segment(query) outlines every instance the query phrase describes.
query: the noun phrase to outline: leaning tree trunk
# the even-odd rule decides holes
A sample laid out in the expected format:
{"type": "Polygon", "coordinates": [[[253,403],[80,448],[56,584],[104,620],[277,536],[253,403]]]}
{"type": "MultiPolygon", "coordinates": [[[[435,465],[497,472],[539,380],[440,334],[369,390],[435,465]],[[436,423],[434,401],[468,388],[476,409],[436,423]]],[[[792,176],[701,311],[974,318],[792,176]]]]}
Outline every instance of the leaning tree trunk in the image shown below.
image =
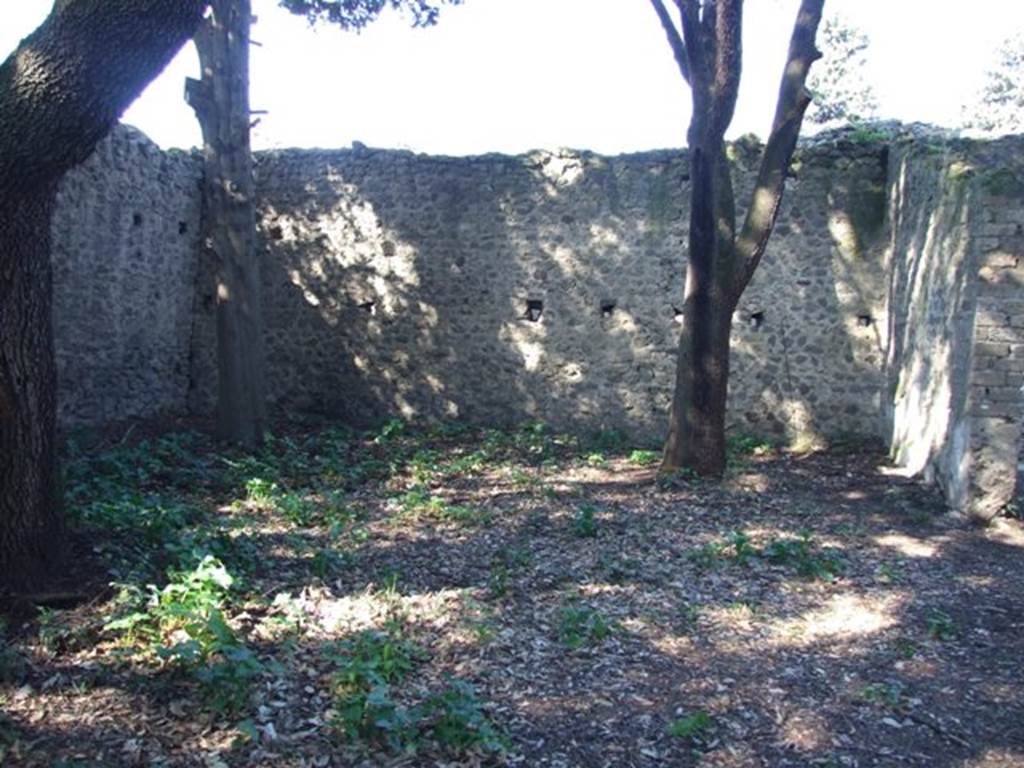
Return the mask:
{"type": "Polygon", "coordinates": [[[681,74],[691,86],[693,109],[688,137],[691,155],[691,210],[683,319],[669,427],[660,472],[666,475],[685,467],[705,476],[722,475],[726,462],[725,426],[732,314],[763,255],[781,204],[785,178],[809,100],[804,84],[811,65],[820,55],[814,44],[825,0],[802,0],[794,27],[773,123],[743,227],[737,234],[733,190],[724,150],[724,136],[734,113],[741,67],[742,0],[719,0],[713,4],[694,0],[673,0],[680,12],[678,29],[663,0],[650,0],[665,31],[681,74]]]}
{"type": "Polygon", "coordinates": [[[252,21],[250,0],[213,0],[211,13],[194,37],[201,61],[202,79],[187,81],[186,96],[200,123],[204,139],[205,179],[203,187],[203,231],[204,253],[215,261],[218,374],[217,422],[220,439],[253,448],[261,444],[266,421],[260,274],[256,242],[253,166],[250,141],[249,73],[249,32],[252,21]]]}
{"type": "Polygon", "coordinates": [[[51,318],[52,291],[49,246],[49,223],[57,181],[66,171],[86,158],[128,105],[191,36],[206,4],[197,0],[57,0],[48,18],[0,67],[0,590],[28,590],[42,583],[54,572],[61,548],[62,517],[57,487],[56,436],[56,379],[51,318]]]}

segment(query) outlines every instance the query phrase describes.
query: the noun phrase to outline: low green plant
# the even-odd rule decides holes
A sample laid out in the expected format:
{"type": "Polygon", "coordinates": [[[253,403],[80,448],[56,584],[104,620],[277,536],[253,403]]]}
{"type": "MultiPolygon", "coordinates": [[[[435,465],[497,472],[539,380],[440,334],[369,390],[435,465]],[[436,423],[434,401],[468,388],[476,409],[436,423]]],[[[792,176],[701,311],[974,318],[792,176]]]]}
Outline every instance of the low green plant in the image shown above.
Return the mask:
{"type": "Polygon", "coordinates": [[[657,451],[645,449],[637,449],[630,452],[628,459],[631,463],[643,467],[648,467],[657,464],[661,459],[661,453],[657,451]]]}
{"type": "Polygon", "coordinates": [[[508,750],[508,741],[493,724],[486,714],[473,686],[465,680],[449,677],[445,689],[430,696],[420,707],[418,714],[421,719],[420,728],[426,736],[447,750],[459,754],[471,752],[487,754],[499,754],[508,750]]]}
{"type": "Polygon", "coordinates": [[[588,503],[580,506],[577,511],[573,523],[573,527],[577,536],[584,538],[593,538],[597,536],[597,524],[595,519],[596,509],[594,505],[588,503]]]}
{"type": "Polygon", "coordinates": [[[859,698],[864,702],[892,709],[898,709],[905,697],[905,688],[902,683],[892,681],[884,683],[872,683],[862,688],[859,693],[859,698]]]}
{"type": "Polygon", "coordinates": [[[607,459],[603,452],[595,451],[587,454],[584,458],[585,463],[590,467],[599,468],[603,468],[607,466],[607,459]]]}
{"type": "Polygon", "coordinates": [[[563,608],[559,616],[558,635],[562,643],[571,649],[578,649],[586,645],[595,645],[602,642],[618,630],[617,623],[607,619],[597,611],[586,607],[569,606],[563,608]]]}
{"type": "Polygon", "coordinates": [[[744,532],[738,531],[732,531],[728,536],[728,542],[733,548],[735,560],[743,565],[749,565],[751,559],[757,557],[759,553],[757,549],[752,545],[749,535],[744,532]]]}
{"type": "Polygon", "coordinates": [[[383,425],[373,441],[378,444],[383,444],[391,442],[405,435],[407,429],[407,425],[402,419],[392,418],[383,425]]]}
{"type": "Polygon", "coordinates": [[[502,752],[506,747],[505,739],[487,718],[471,684],[456,678],[449,678],[447,686],[439,692],[427,696],[421,703],[411,706],[402,703],[395,693],[395,687],[405,683],[423,654],[417,646],[402,636],[400,625],[393,621],[385,631],[363,631],[329,649],[328,657],[337,668],[333,678],[334,708],[333,728],[349,742],[384,746],[393,751],[414,753],[428,740],[451,752],[502,752]]]}
{"type": "Polygon", "coordinates": [[[277,483],[258,477],[254,477],[245,482],[246,496],[248,501],[258,504],[267,504],[272,503],[276,495],[279,493],[280,489],[277,483]]]}
{"type": "Polygon", "coordinates": [[[813,541],[810,533],[805,531],[796,539],[774,539],[764,548],[763,555],[770,563],[793,568],[801,577],[832,582],[843,572],[845,566],[844,560],[838,551],[830,549],[818,550],[813,541]]]}
{"type": "Polygon", "coordinates": [[[947,613],[938,609],[932,609],[926,617],[926,628],[928,637],[934,640],[943,641],[954,640],[958,633],[957,627],[953,618],[947,613]]]}
{"type": "Polygon", "coordinates": [[[224,610],[234,580],[222,563],[213,556],[205,556],[192,570],[172,571],[170,581],[162,589],[150,584],[148,599],[141,605],[142,590],[128,586],[121,589],[120,603],[135,608],[106,623],[105,630],[121,634],[130,642],[142,640],[152,644],[157,655],[189,673],[198,683],[208,706],[217,713],[237,712],[247,704],[252,685],[263,669],[261,662],[236,634],[225,617],[224,610]],[[163,639],[173,637],[177,640],[171,645],[164,644],[163,639]]]}
{"type": "Polygon", "coordinates": [[[739,458],[749,456],[762,456],[770,454],[774,449],[773,445],[770,441],[751,435],[742,434],[731,436],[727,440],[727,453],[730,458],[739,458]]]}
{"type": "Polygon", "coordinates": [[[721,542],[711,541],[697,547],[690,549],[687,554],[687,559],[695,565],[700,570],[710,570],[723,563],[726,557],[727,546],[721,542]]]}
{"type": "Polygon", "coordinates": [[[675,738],[683,739],[693,743],[700,743],[707,739],[714,727],[714,721],[706,710],[697,710],[670,723],[667,730],[669,735],[675,738]]]}

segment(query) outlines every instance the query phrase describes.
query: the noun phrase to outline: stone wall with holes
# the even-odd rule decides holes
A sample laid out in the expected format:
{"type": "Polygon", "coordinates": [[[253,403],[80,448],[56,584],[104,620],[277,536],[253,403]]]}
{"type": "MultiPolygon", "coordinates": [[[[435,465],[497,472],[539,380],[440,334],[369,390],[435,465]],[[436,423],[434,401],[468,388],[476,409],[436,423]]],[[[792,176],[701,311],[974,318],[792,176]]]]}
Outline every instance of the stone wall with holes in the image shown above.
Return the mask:
{"type": "Polygon", "coordinates": [[[1013,499],[1018,483],[1024,366],[1024,143],[1019,138],[990,143],[904,144],[891,153],[888,270],[890,274],[890,342],[887,353],[885,407],[892,455],[908,472],[936,479],[953,508],[982,519],[990,518],[1013,499]]]}
{"type": "MultiPolygon", "coordinates": [[[[635,442],[657,444],[663,436],[673,379],[686,250],[688,167],[684,151],[658,151],[611,157],[572,151],[448,158],[357,147],[349,151],[272,151],[256,157],[270,401],[283,413],[314,412],[366,425],[396,414],[419,420],[451,418],[494,425],[536,420],[582,432],[621,430],[635,442]]],[[[886,135],[860,129],[816,139],[799,149],[770,249],[735,313],[729,427],[806,444],[849,435],[884,436],[899,464],[939,481],[954,507],[983,516],[1006,503],[1017,482],[1024,371],[1024,237],[1024,139],[969,144],[911,126],[886,135]]],[[[63,185],[53,226],[61,421],[69,425],[167,413],[210,413],[216,376],[213,266],[199,248],[199,156],[161,152],[138,132],[121,128],[63,185]]],[[[740,205],[750,194],[759,146],[741,140],[729,150],[740,205]]]]}
{"type": "Polygon", "coordinates": [[[183,412],[187,408],[191,323],[195,290],[200,209],[198,192],[202,166],[197,158],[181,152],[164,152],[137,130],[121,126],[100,145],[88,161],[65,177],[60,187],[51,230],[54,277],[54,323],[59,382],[59,419],[65,426],[102,423],[131,417],[183,412]]]}
{"type": "MultiPolygon", "coordinates": [[[[499,425],[533,419],[584,432],[619,429],[641,442],[655,444],[663,435],[673,380],[686,251],[688,168],[686,154],[671,150],[607,158],[584,152],[536,152],[525,156],[435,157],[359,148],[353,151],[285,151],[259,154],[258,175],[269,391],[275,404],[290,411],[317,411],[368,424],[395,413],[414,419],[452,418],[499,425]]],[[[886,295],[879,242],[884,220],[884,146],[828,143],[802,151],[769,252],[737,312],[729,413],[735,430],[810,440],[842,434],[877,434],[886,295]]],[[[201,412],[213,407],[213,282],[206,276],[197,305],[192,406],[201,412]]],[[[758,148],[741,142],[731,150],[739,200],[751,189],[758,148]]]]}

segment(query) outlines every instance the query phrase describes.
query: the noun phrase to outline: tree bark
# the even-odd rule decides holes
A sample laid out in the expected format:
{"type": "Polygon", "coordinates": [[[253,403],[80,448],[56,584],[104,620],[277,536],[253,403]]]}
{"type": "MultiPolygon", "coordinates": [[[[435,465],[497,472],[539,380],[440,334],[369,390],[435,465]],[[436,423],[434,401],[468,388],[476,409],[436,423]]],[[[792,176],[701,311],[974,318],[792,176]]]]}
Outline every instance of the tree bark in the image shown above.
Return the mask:
{"type": "Polygon", "coordinates": [[[36,588],[54,573],[61,549],[62,517],[57,486],[56,433],[56,378],[51,317],[52,293],[49,245],[49,223],[57,182],[66,171],[86,158],[130,103],[192,34],[206,4],[197,0],[57,0],[49,16],[0,67],[0,591],[36,588]]]}
{"type": "Polygon", "coordinates": [[[668,433],[659,472],[668,475],[686,467],[704,476],[720,476],[726,467],[725,427],[732,315],[763,254],[781,205],[786,171],[791,159],[809,99],[804,86],[812,62],[820,56],[813,43],[825,0],[803,0],[795,23],[772,130],[763,155],[754,194],[741,232],[737,235],[733,189],[724,149],[724,136],[734,113],[741,71],[742,0],[723,0],[702,4],[695,0],[673,0],[679,11],[678,29],[662,0],[651,0],[681,72],[691,88],[693,108],[688,138],[691,155],[691,208],[683,320],[668,433]]]}
{"type": "Polygon", "coordinates": [[[186,95],[200,122],[204,139],[205,178],[203,188],[204,254],[215,262],[218,363],[218,431],[221,439],[255,449],[262,441],[266,421],[260,268],[256,246],[254,183],[250,138],[249,63],[251,0],[212,0],[212,13],[204,22],[195,38],[202,68],[202,80],[188,80],[186,95]]]}

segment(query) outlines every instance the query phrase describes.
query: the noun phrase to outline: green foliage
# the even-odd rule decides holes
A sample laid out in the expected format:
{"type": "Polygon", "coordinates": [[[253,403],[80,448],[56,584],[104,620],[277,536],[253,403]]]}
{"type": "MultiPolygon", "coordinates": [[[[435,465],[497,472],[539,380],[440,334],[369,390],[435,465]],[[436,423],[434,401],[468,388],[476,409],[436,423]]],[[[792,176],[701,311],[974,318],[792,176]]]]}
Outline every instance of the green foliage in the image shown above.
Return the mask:
{"type": "Polygon", "coordinates": [[[726,544],[719,542],[712,541],[691,549],[687,552],[687,558],[700,570],[710,570],[716,567],[725,561],[727,548],[726,544]]]}
{"type": "Polygon", "coordinates": [[[416,752],[427,741],[432,741],[448,751],[460,754],[472,751],[499,752],[505,750],[505,740],[486,716],[470,683],[450,677],[447,687],[414,706],[403,705],[395,693],[395,687],[406,682],[423,652],[403,637],[398,623],[392,623],[386,632],[364,631],[334,647],[328,654],[336,669],[333,681],[335,716],[331,726],[350,743],[382,746],[394,751],[416,752]]]}
{"type": "Polygon", "coordinates": [[[617,623],[607,619],[595,610],[585,607],[568,606],[563,608],[559,616],[558,634],[561,642],[569,648],[575,650],[587,645],[594,645],[602,642],[619,629],[617,623]]]}
{"type": "Polygon", "coordinates": [[[844,571],[845,563],[840,553],[832,549],[818,550],[813,541],[809,532],[803,532],[798,539],[776,539],[771,541],[763,551],[763,556],[769,563],[791,567],[803,578],[822,580],[832,582],[844,571]]]}
{"type": "Polygon", "coordinates": [[[833,549],[819,549],[813,541],[810,533],[805,531],[796,539],[771,539],[763,549],[754,545],[748,534],[740,531],[731,531],[724,541],[711,541],[690,550],[687,557],[699,570],[709,570],[730,561],[745,566],[751,565],[756,560],[762,560],[773,565],[784,566],[794,569],[798,575],[805,578],[832,581],[844,570],[845,564],[841,554],[833,549]]]}
{"type": "Polygon", "coordinates": [[[706,739],[710,734],[714,726],[713,718],[705,710],[698,710],[673,721],[668,726],[668,734],[673,737],[699,743],[706,739]]]}
{"type": "Polygon", "coordinates": [[[471,752],[486,753],[502,753],[508,749],[508,741],[497,729],[486,715],[472,685],[466,681],[449,676],[446,688],[428,698],[420,708],[421,728],[427,737],[449,751],[459,754],[471,752]]]}
{"type": "Polygon", "coordinates": [[[728,536],[728,541],[732,545],[734,552],[734,556],[737,562],[743,565],[748,565],[752,559],[758,556],[758,550],[752,545],[749,537],[746,533],[738,531],[732,531],[728,536]]]}
{"type": "Polygon", "coordinates": [[[604,452],[619,453],[626,447],[626,437],[621,431],[615,430],[603,430],[595,434],[591,442],[594,450],[604,452]]]}
{"type": "Polygon", "coordinates": [[[172,572],[170,582],[161,589],[149,585],[149,599],[143,609],[139,604],[140,591],[130,589],[122,601],[142,608],[124,614],[106,624],[105,630],[120,634],[131,643],[141,639],[153,643],[157,654],[189,673],[199,684],[207,705],[217,713],[235,713],[248,703],[252,684],[264,669],[261,662],[238,637],[225,618],[224,607],[234,580],[222,563],[212,556],[206,556],[193,570],[172,572]],[[160,641],[171,636],[179,639],[171,646],[160,641]]]}
{"type": "Polygon", "coordinates": [[[325,22],[347,30],[360,30],[375,20],[386,7],[405,12],[415,27],[427,27],[435,24],[444,5],[459,5],[463,0],[279,0],[279,4],[293,13],[304,16],[311,22],[325,22]]]}
{"type": "Polygon", "coordinates": [[[594,505],[588,503],[580,506],[575,515],[573,527],[577,536],[585,538],[593,538],[597,536],[597,526],[595,518],[596,508],[594,505]]]}
{"type": "Polygon", "coordinates": [[[958,634],[958,630],[954,619],[947,613],[938,609],[932,609],[926,617],[926,628],[928,637],[934,640],[943,641],[947,641],[955,639],[958,634]]]}
{"type": "Polygon", "coordinates": [[[877,102],[872,86],[866,83],[861,75],[866,59],[866,52],[870,43],[869,38],[860,30],[841,17],[834,16],[825,20],[818,33],[818,45],[824,57],[811,68],[807,86],[813,97],[813,101],[807,113],[807,120],[812,123],[832,126],[853,123],[872,116],[877,112],[877,102]]]}
{"type": "Polygon", "coordinates": [[[1018,31],[1006,39],[997,50],[981,91],[974,102],[963,106],[963,126],[996,135],[1022,132],[1021,115],[1024,111],[1024,33],[1018,31]]]}
{"type": "Polygon", "coordinates": [[[727,443],[727,453],[730,458],[734,460],[744,457],[751,456],[761,456],[771,454],[774,450],[774,446],[770,441],[751,435],[741,434],[728,437],[727,443]]]}
{"type": "Polygon", "coordinates": [[[873,683],[866,686],[859,691],[859,698],[864,702],[891,709],[898,709],[905,697],[905,688],[902,683],[892,681],[884,683],[873,683]]]}
{"type": "Polygon", "coordinates": [[[657,451],[644,449],[635,449],[628,455],[628,460],[632,463],[642,467],[648,467],[657,464],[661,458],[661,453],[657,451]]]}

